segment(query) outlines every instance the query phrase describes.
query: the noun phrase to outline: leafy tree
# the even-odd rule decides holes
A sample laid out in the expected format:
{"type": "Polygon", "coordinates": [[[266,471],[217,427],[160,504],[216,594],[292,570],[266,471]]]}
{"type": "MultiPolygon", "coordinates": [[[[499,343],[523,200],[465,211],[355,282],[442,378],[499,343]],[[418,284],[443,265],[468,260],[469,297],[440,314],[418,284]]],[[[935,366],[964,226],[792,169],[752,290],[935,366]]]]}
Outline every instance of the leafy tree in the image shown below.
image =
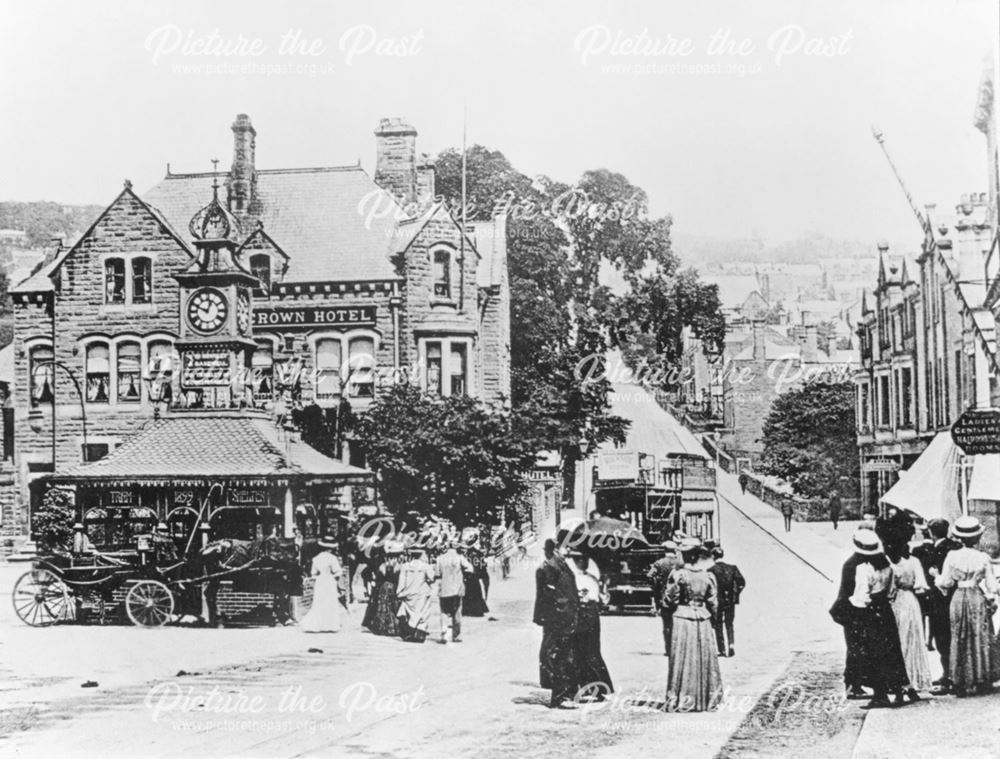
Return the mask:
{"type": "Polygon", "coordinates": [[[338,459],[343,455],[343,442],[357,428],[357,417],[347,399],[342,399],[338,406],[323,408],[315,404],[292,410],[292,421],[301,432],[303,441],[327,456],[338,459]]]}
{"type": "Polygon", "coordinates": [[[68,550],[72,544],[73,531],[72,526],[75,521],[74,495],[67,490],[53,487],[48,489],[43,497],[41,506],[32,512],[32,534],[39,547],[49,551],[56,549],[68,550]]]}
{"type": "Polygon", "coordinates": [[[523,474],[533,466],[536,452],[516,431],[510,413],[465,396],[440,397],[429,395],[408,384],[398,384],[379,396],[359,421],[360,444],[368,465],[376,472],[382,499],[397,515],[411,512],[448,518],[461,527],[482,523],[497,524],[502,511],[515,504],[525,488],[523,474]]]}
{"type": "Polygon", "coordinates": [[[721,352],[725,335],[725,322],[721,312],[717,286],[701,282],[696,271],[686,268],[675,275],[668,275],[661,271],[634,280],[630,291],[620,298],[609,312],[608,321],[613,343],[621,347],[625,362],[633,367],[644,365],[665,377],[678,376],[669,371],[679,366],[683,350],[682,334],[684,327],[691,327],[695,337],[699,338],[707,349],[721,352]]]}
{"type": "Polygon", "coordinates": [[[856,483],[860,475],[856,444],[855,417],[855,390],[850,382],[830,383],[810,382],[781,394],[775,401],[763,427],[764,450],[760,469],[765,473],[777,476],[789,482],[798,494],[808,497],[826,497],[835,487],[843,494],[845,483],[856,483]]]}

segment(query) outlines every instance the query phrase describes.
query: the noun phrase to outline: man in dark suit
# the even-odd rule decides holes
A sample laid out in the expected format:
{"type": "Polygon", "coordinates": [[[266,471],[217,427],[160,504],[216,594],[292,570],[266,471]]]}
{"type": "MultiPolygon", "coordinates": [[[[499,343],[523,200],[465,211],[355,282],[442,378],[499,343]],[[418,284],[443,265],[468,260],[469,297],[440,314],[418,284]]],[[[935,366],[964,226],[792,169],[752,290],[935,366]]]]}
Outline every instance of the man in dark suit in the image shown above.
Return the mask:
{"type": "Polygon", "coordinates": [[[858,660],[857,610],[848,599],[854,594],[857,566],[865,560],[865,556],[855,552],[843,563],[839,589],[834,603],[829,612],[834,622],[842,626],[844,635],[846,651],[844,677],[847,698],[852,699],[869,698],[861,685],[861,675],[858,660]]]}
{"type": "Polygon", "coordinates": [[[934,543],[926,553],[928,564],[924,567],[931,587],[928,595],[930,635],[940,656],[943,673],[941,678],[933,684],[940,686],[935,694],[945,694],[951,692],[952,682],[950,675],[950,652],[951,636],[950,613],[950,595],[933,587],[935,578],[940,574],[945,558],[949,552],[963,546],[948,536],[949,524],[945,519],[932,519],[927,526],[934,543]]]}
{"type": "Polygon", "coordinates": [[[716,577],[717,585],[717,612],[715,617],[714,626],[719,656],[734,656],[734,623],[735,607],[746,584],[744,577],[736,566],[722,561],[724,554],[722,547],[718,546],[711,551],[715,561],[710,570],[716,577]],[[728,648],[726,644],[728,638],[728,648]]]}
{"type": "Polygon", "coordinates": [[[677,552],[677,544],[672,541],[665,541],[663,545],[665,555],[654,563],[647,572],[647,577],[651,580],[654,604],[661,617],[664,646],[664,655],[669,657],[672,629],[672,619],[673,609],[664,603],[664,595],[671,572],[683,564],[677,552]]]}
{"type": "Polygon", "coordinates": [[[550,708],[573,708],[578,705],[574,700],[578,686],[574,661],[573,633],[576,627],[579,598],[574,574],[558,551],[554,540],[549,539],[544,542],[545,559],[536,572],[536,599],[534,609],[533,622],[543,627],[543,637],[539,655],[540,663],[540,683],[542,688],[551,689],[550,708]]]}

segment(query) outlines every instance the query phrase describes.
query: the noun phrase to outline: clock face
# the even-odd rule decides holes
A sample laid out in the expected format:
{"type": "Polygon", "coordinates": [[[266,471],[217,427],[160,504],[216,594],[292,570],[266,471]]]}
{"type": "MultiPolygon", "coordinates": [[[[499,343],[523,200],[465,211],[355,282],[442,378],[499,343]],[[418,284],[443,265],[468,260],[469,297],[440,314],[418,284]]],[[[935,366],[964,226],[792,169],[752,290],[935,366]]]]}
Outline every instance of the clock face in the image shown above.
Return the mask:
{"type": "Polygon", "coordinates": [[[190,325],[196,330],[203,333],[212,333],[218,331],[225,323],[228,313],[228,304],[225,297],[220,291],[210,288],[204,288],[197,291],[189,298],[187,306],[187,315],[190,325]]]}
{"type": "Polygon", "coordinates": [[[249,330],[251,318],[250,309],[250,299],[246,292],[240,292],[238,297],[236,314],[238,331],[242,335],[246,335],[249,330]]]}

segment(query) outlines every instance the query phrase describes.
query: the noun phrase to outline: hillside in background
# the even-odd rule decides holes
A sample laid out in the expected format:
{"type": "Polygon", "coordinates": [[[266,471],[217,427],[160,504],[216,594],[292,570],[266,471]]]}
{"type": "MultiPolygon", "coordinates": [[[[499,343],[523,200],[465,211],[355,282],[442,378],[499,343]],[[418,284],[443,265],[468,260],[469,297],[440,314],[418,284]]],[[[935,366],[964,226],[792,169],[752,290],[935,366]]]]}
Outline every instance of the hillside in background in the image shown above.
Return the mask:
{"type": "MultiPolygon", "coordinates": [[[[705,270],[727,263],[809,263],[824,259],[841,259],[876,258],[876,241],[863,241],[834,239],[819,233],[807,233],[794,240],[769,245],[758,237],[728,238],[690,235],[675,231],[673,235],[673,248],[685,264],[705,270]]],[[[902,248],[891,244],[891,248],[897,252],[905,251],[915,246],[906,243],[902,248]]]]}
{"type": "Polygon", "coordinates": [[[22,202],[0,201],[0,229],[8,229],[23,230],[27,235],[27,247],[34,248],[48,246],[52,238],[62,236],[68,241],[85,231],[104,208],[97,205],[66,205],[50,201],[22,202]]]}

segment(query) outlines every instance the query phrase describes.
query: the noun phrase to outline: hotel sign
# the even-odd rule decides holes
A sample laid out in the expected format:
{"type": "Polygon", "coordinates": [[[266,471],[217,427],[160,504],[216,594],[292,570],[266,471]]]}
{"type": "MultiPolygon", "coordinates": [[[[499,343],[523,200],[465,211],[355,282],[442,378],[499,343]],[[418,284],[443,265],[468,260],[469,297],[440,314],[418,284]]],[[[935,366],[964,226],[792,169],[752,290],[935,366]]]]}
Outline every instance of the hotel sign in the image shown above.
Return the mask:
{"type": "Polygon", "coordinates": [[[304,306],[279,308],[255,307],[253,313],[254,329],[258,331],[283,331],[299,329],[311,329],[319,327],[372,326],[376,325],[376,306],[304,306]]]}
{"type": "Polygon", "coordinates": [[[967,455],[991,454],[1000,453],[1000,409],[970,409],[963,413],[953,426],[951,432],[954,443],[967,455]]]}

